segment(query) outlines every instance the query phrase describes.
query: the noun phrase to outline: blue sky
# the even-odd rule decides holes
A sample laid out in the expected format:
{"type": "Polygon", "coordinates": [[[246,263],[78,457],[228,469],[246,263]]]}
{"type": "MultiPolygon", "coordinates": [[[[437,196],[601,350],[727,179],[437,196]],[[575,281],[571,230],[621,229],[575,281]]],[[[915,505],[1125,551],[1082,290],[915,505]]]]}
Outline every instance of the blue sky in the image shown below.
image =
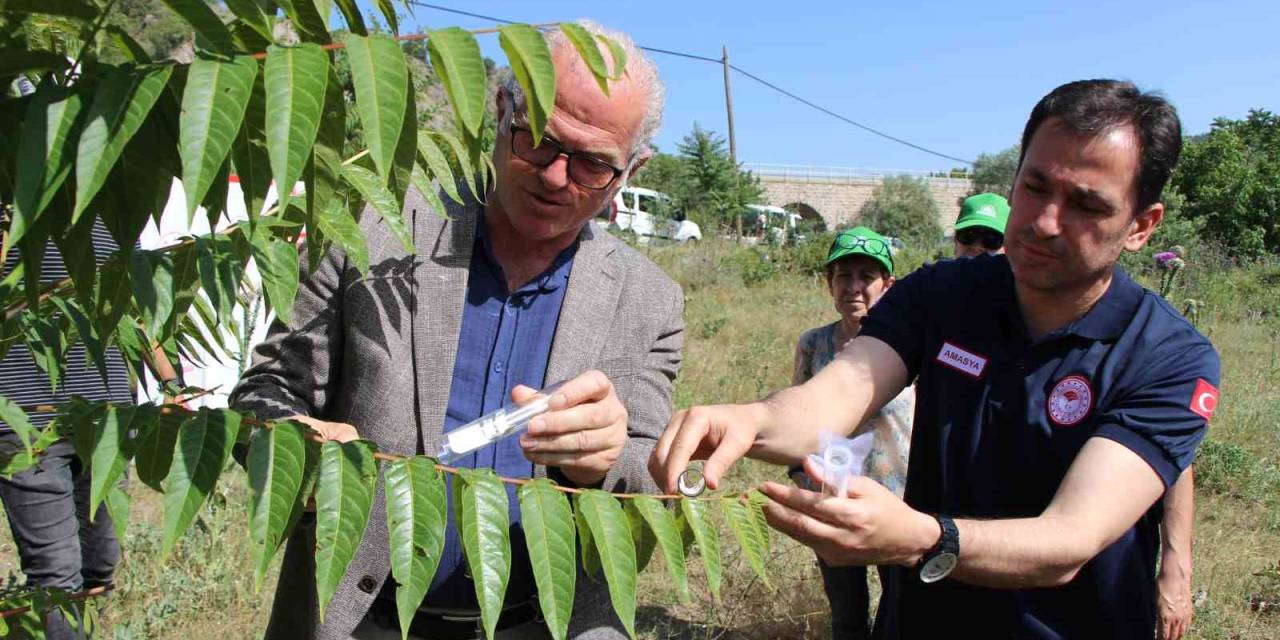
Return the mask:
{"type": "MultiPolygon", "coordinates": [[[[858,122],[953,156],[970,159],[1015,144],[1030,108],[1045,92],[1066,81],[1089,77],[1119,77],[1163,92],[1177,105],[1187,133],[1203,133],[1216,116],[1243,118],[1251,107],[1280,111],[1280,0],[1208,2],[1140,2],[1079,0],[1068,3],[959,2],[712,2],[651,0],[636,2],[437,0],[432,3],[524,22],[549,22],[585,17],[629,32],[638,44],[719,58],[721,45],[727,45],[732,63],[858,122]]],[[[740,161],[907,170],[944,169],[957,164],[880,138],[828,117],[737,74],[732,80],[740,161]]],[[[658,147],[670,152],[695,122],[724,134],[726,128],[721,67],[708,63],[652,54],[668,86],[668,105],[658,147]]],[[[490,22],[417,7],[401,31],[455,25],[470,28],[493,26],[490,22]]],[[[504,61],[496,36],[480,36],[485,55],[504,61]]]]}

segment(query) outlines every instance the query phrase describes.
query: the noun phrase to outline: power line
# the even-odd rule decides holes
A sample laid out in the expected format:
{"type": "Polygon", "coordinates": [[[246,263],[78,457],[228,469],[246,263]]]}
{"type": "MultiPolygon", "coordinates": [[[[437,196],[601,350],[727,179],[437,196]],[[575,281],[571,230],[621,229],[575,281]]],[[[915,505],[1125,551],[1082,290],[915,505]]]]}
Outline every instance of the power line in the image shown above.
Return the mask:
{"type": "MultiPolygon", "coordinates": [[[[762,85],[811,108],[872,134],[928,154],[964,164],[973,165],[974,161],[952,156],[897,137],[856,121],[815,103],[762,78],[736,65],[730,64],[731,69],[762,85]]],[[[422,2],[415,0],[405,0],[412,5],[505,24],[514,24],[514,21],[422,2]]],[[[723,60],[689,53],[637,45],[639,49],[650,52],[717,64],[723,64],[723,60]]]]}

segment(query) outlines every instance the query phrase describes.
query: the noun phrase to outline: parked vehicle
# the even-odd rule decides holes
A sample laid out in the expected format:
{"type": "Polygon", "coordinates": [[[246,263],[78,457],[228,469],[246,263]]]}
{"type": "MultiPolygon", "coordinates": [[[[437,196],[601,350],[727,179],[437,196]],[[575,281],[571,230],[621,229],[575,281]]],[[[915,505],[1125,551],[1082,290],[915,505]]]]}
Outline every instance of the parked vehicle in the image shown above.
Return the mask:
{"type": "Polygon", "coordinates": [[[619,192],[611,205],[597,216],[597,222],[606,227],[634,233],[640,242],[647,242],[654,238],[659,238],[678,242],[701,241],[702,235],[699,225],[684,218],[683,212],[672,212],[673,204],[672,199],[664,193],[640,187],[626,187],[619,192]]]}
{"type": "Polygon", "coordinates": [[[787,242],[789,237],[792,241],[799,241],[804,239],[798,230],[798,225],[802,219],[801,215],[776,206],[755,204],[748,204],[744,213],[744,228],[751,230],[758,240],[762,240],[771,235],[775,241],[780,243],[787,242]]]}

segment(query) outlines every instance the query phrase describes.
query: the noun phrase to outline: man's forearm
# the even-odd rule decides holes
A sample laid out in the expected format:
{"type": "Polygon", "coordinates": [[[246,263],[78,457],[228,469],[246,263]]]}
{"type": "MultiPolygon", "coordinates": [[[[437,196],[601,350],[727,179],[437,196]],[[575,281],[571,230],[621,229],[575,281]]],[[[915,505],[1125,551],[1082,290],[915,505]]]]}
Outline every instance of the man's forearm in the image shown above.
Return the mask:
{"type": "Polygon", "coordinates": [[[976,520],[956,520],[961,548],[960,562],[951,577],[967,583],[994,588],[1029,588],[1058,586],[1069,582],[1094,553],[1096,542],[1077,535],[1070,523],[1050,516],[1031,518],[982,521],[976,520]]]}
{"type": "Polygon", "coordinates": [[[761,429],[751,452],[751,457],[781,464],[797,464],[808,454],[817,450],[819,435],[828,430],[847,437],[873,412],[893,398],[906,385],[906,370],[896,352],[884,342],[870,338],[859,338],[805,384],[784,389],[753,405],[761,429]]]}
{"type": "Polygon", "coordinates": [[[1164,515],[1161,523],[1162,541],[1161,571],[1167,573],[1172,571],[1190,581],[1192,555],[1192,534],[1194,523],[1194,478],[1193,467],[1188,467],[1164,497],[1164,515]]]}

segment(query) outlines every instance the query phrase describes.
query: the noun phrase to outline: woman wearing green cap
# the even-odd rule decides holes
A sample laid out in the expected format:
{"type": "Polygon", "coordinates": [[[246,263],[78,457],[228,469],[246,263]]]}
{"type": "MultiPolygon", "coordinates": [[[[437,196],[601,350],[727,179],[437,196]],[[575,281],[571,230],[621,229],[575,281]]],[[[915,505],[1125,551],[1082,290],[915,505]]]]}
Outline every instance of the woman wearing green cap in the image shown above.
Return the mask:
{"type": "MultiPolygon", "coordinates": [[[[834,241],[826,259],[826,284],[840,319],[832,323],[806,331],[798,340],[792,384],[804,383],[830,362],[844,345],[858,334],[862,320],[881,297],[894,283],[892,254],[888,242],[879,234],[866,227],[858,227],[841,232],[834,241]]],[[[863,474],[877,481],[901,496],[904,490],[915,402],[914,387],[909,386],[879,412],[855,431],[853,436],[873,432],[873,445],[862,470],[863,474]]],[[[866,567],[830,567],[819,561],[825,588],[832,610],[832,637],[836,640],[869,638],[869,596],[866,567]]],[[[806,484],[804,471],[793,469],[793,476],[799,484],[806,484]]]]}

